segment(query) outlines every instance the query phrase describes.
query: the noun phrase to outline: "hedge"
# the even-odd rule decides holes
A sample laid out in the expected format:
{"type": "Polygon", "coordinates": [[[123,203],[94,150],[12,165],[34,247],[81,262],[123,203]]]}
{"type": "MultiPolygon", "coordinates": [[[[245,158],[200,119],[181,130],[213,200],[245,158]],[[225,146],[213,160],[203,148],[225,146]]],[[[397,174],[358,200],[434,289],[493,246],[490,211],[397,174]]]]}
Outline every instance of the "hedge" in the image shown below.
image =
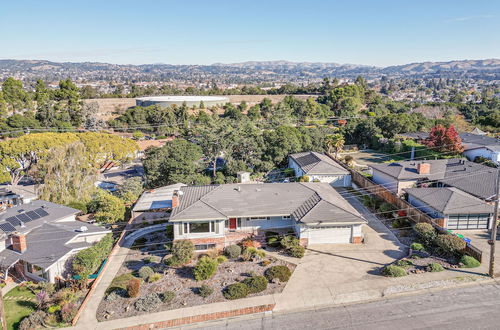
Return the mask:
{"type": "Polygon", "coordinates": [[[100,266],[110,253],[113,246],[114,240],[111,234],[108,234],[93,246],[86,249],[80,251],[74,256],[72,264],[73,272],[79,275],[83,278],[85,278],[90,275],[97,271],[100,266]]]}

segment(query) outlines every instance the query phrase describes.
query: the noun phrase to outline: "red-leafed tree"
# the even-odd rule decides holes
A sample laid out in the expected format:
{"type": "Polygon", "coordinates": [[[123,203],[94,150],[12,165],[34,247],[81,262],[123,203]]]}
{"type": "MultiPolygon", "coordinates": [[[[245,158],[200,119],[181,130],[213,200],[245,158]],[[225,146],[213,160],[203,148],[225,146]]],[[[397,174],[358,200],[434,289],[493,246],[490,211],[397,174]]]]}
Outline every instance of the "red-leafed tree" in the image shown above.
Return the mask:
{"type": "Polygon", "coordinates": [[[461,139],[458,133],[455,129],[453,125],[446,127],[442,125],[438,125],[433,127],[428,137],[425,142],[426,145],[436,151],[445,152],[454,152],[459,153],[463,152],[463,148],[461,139]]]}

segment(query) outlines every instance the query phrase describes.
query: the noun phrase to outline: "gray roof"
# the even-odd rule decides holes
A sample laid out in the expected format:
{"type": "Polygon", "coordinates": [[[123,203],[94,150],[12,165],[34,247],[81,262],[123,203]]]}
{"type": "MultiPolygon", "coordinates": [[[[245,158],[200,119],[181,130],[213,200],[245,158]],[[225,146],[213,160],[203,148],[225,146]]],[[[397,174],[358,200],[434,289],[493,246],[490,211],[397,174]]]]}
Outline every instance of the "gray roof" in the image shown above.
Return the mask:
{"type": "Polygon", "coordinates": [[[295,220],[306,223],[315,222],[342,223],[365,223],[366,221],[338,192],[327,183],[309,183],[275,183],[253,184],[232,184],[182,187],[179,199],[179,206],[173,209],[170,221],[201,220],[227,219],[233,217],[248,217],[293,215],[295,220]]]}
{"type": "Polygon", "coordinates": [[[462,140],[462,143],[466,151],[467,150],[482,148],[486,148],[493,151],[500,151],[500,139],[495,138],[487,136],[483,134],[463,133],[460,136],[462,140]]]}
{"type": "Polygon", "coordinates": [[[6,232],[1,229],[4,224],[12,223],[12,218],[16,218],[14,222],[14,226],[15,230],[21,233],[27,233],[47,221],[56,221],[80,213],[80,210],[75,209],[61,205],[42,200],[35,200],[30,203],[18,205],[7,209],[3,212],[0,213],[0,237],[5,236],[6,232]],[[26,221],[21,221],[24,219],[30,219],[23,216],[26,214],[30,214],[32,210],[38,212],[39,208],[43,210],[45,215],[41,216],[34,220],[26,221]],[[10,222],[6,220],[10,218],[10,222]],[[21,222],[17,221],[19,218],[21,222]]]}
{"type": "Polygon", "coordinates": [[[481,200],[454,187],[447,187],[445,188],[412,188],[404,189],[407,193],[428,205],[434,209],[446,215],[451,214],[464,214],[493,213],[495,207],[486,203],[481,200]]]}
{"type": "Polygon", "coordinates": [[[398,180],[431,180],[443,183],[444,185],[455,187],[472,195],[482,199],[491,199],[495,193],[496,169],[480,164],[463,159],[441,159],[439,160],[411,161],[405,161],[387,164],[380,164],[372,165],[373,170],[381,172],[390,176],[398,180]],[[430,174],[418,174],[416,166],[420,163],[431,163],[430,174]]]}
{"type": "Polygon", "coordinates": [[[158,209],[171,208],[172,204],[172,196],[174,191],[186,185],[182,183],[177,183],[171,185],[153,189],[144,192],[135,204],[133,210],[134,211],[145,211],[158,209]]]}
{"type": "Polygon", "coordinates": [[[289,157],[295,161],[306,174],[312,174],[335,175],[346,175],[350,173],[347,170],[335,161],[329,157],[323,154],[318,153],[309,151],[310,152],[304,152],[292,154],[289,157]]]}
{"type": "Polygon", "coordinates": [[[412,132],[408,133],[401,133],[397,134],[398,136],[411,139],[423,140],[428,138],[429,137],[429,133],[427,132],[412,132]]]}

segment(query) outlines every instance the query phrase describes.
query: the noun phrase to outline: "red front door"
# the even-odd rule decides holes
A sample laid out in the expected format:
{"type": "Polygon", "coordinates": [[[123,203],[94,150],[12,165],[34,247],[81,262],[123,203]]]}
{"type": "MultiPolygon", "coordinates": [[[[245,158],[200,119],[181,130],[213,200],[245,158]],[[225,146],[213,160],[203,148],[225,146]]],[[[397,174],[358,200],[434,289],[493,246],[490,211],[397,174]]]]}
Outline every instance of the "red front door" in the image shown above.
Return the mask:
{"type": "Polygon", "coordinates": [[[233,230],[236,229],[237,229],[237,219],[235,218],[230,218],[229,221],[229,229],[233,230]]]}

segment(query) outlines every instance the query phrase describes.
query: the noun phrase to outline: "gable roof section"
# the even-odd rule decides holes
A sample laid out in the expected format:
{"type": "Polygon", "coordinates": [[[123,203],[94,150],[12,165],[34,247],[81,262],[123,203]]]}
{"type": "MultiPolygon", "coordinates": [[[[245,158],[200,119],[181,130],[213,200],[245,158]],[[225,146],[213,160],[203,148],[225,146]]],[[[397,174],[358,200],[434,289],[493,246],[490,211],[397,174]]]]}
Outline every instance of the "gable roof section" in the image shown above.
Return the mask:
{"type": "Polygon", "coordinates": [[[310,152],[305,152],[293,154],[290,155],[290,158],[294,160],[298,164],[305,174],[313,174],[336,175],[346,175],[350,173],[347,170],[335,161],[329,157],[323,154],[318,153],[309,151],[310,152]]]}
{"type": "Polygon", "coordinates": [[[460,136],[462,140],[462,143],[465,149],[466,150],[470,150],[480,148],[486,148],[493,151],[500,151],[500,139],[495,138],[487,136],[483,134],[466,133],[462,133],[460,136]]]}
{"type": "Polygon", "coordinates": [[[449,188],[409,188],[404,190],[410,195],[414,197],[428,205],[434,209],[446,215],[449,214],[465,214],[488,213],[493,213],[494,207],[473,196],[470,195],[456,188],[451,187],[449,188]]]}

